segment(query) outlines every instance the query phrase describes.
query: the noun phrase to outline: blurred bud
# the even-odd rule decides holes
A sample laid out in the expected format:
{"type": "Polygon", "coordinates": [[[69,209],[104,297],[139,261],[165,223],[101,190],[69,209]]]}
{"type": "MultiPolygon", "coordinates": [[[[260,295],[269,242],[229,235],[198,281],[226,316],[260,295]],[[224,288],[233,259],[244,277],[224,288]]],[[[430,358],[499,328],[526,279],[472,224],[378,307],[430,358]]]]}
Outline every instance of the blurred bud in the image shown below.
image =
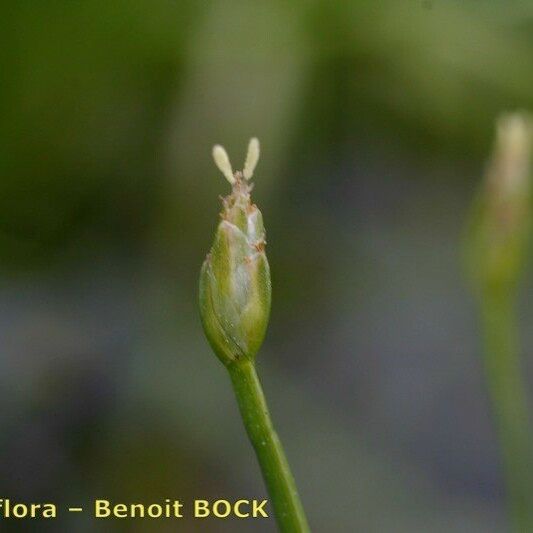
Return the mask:
{"type": "Polygon", "coordinates": [[[211,346],[222,362],[227,365],[239,359],[253,359],[262,344],[268,322],[271,298],[271,287],[269,267],[265,252],[265,233],[260,210],[251,202],[250,195],[252,187],[246,182],[252,175],[259,156],[259,145],[257,139],[251,139],[245,166],[247,171],[246,177],[240,172],[233,173],[225,150],[220,146],[216,146],[213,151],[215,162],[224,175],[232,185],[232,193],[223,200],[223,209],[212,247],[203,264],[200,276],[200,311],[204,330],[211,346]]]}
{"type": "Polygon", "coordinates": [[[480,195],[475,205],[467,242],[468,261],[471,274],[475,281],[482,286],[504,284],[514,284],[518,276],[523,260],[525,245],[529,231],[531,210],[530,156],[533,131],[533,125],[529,116],[521,113],[503,115],[497,122],[495,145],[480,195]]]}

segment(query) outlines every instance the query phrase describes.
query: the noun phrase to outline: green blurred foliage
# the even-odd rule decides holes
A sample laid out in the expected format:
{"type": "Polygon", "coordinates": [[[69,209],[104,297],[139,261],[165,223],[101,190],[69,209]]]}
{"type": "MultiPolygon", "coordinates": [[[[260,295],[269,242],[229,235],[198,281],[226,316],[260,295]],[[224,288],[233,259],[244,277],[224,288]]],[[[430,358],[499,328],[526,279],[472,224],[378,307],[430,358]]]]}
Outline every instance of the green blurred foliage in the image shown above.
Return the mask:
{"type": "MultiPolygon", "coordinates": [[[[228,121],[247,125],[234,133],[244,140],[250,127],[265,129],[267,148],[272,144],[295,166],[314,164],[307,155],[334,157],[338,149],[361,134],[398,138],[430,156],[435,153],[453,153],[455,157],[481,156],[486,148],[494,117],[501,109],[532,106],[531,11],[529,2],[397,2],[347,2],[243,3],[162,2],[16,2],[5,6],[2,19],[1,151],[0,236],[3,267],[12,263],[29,267],[48,262],[47,254],[60,253],[84,237],[86,244],[101,240],[135,246],[156,219],[157,199],[165,195],[163,149],[168,129],[179,129],[177,151],[195,155],[183,168],[197,179],[207,171],[195,143],[213,143],[206,133],[224,133],[230,148],[243,145],[233,141],[228,121]]],[[[177,171],[174,179],[191,181],[177,171]]],[[[188,214],[175,221],[181,225],[189,218],[188,214]]]]}

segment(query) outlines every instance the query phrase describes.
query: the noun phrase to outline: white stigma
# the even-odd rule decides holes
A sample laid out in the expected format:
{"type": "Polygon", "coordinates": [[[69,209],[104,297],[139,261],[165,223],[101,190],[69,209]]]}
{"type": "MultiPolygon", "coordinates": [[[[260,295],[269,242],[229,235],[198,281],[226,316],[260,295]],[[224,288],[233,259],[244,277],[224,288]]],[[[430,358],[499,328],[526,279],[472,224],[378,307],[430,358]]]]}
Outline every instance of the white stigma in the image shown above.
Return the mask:
{"type": "Polygon", "coordinates": [[[228,181],[230,184],[234,184],[236,180],[234,176],[231,164],[227,153],[225,149],[220,145],[215,145],[212,152],[214,161],[216,165],[228,181]]]}
{"type": "Polygon", "coordinates": [[[243,175],[247,181],[252,178],[254,171],[259,159],[260,153],[260,147],[258,139],[254,137],[250,139],[243,171],[243,175]]]}

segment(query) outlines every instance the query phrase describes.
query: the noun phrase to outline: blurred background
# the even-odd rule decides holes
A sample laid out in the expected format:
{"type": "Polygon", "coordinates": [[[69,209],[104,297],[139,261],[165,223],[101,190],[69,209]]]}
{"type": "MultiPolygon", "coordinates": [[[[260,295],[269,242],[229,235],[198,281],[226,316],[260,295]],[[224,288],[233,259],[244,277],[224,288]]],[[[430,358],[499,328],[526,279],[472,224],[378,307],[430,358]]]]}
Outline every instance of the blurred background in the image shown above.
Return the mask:
{"type": "MultiPolygon", "coordinates": [[[[210,158],[213,143],[225,144],[235,167],[241,166],[249,137],[257,135],[263,144],[253,194],[265,217],[274,290],[271,323],[259,360],[259,371],[314,532],[498,532],[507,530],[499,458],[483,380],[475,306],[464,280],[460,244],[465,220],[491,148],[494,120],[503,110],[533,109],[533,4],[527,0],[241,1],[22,1],[3,4],[0,36],[0,495],[15,500],[89,506],[94,498],[151,503],[166,499],[266,497],[256,460],[244,434],[227,375],[204,339],[197,311],[197,275],[218,221],[219,197],[230,189],[210,158]]],[[[32,525],[40,531],[275,531],[274,520],[237,522],[208,520],[101,522],[63,512],[57,521],[32,525]]],[[[533,333],[531,268],[522,287],[523,361],[531,384],[533,333]]],[[[32,523],[10,524],[28,531],[32,523]]]]}

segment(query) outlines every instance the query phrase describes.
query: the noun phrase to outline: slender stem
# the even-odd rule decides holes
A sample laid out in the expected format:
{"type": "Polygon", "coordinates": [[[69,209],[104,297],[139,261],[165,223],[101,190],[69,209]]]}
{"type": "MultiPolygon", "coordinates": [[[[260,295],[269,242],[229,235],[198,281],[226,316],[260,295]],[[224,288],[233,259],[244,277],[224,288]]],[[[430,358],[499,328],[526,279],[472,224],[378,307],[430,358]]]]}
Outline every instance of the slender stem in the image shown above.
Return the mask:
{"type": "Polygon", "coordinates": [[[508,496],[508,508],[515,530],[520,533],[533,531],[533,501],[532,440],[525,386],[519,360],[518,336],[514,305],[514,292],[505,287],[496,285],[485,288],[482,301],[482,312],[485,341],[485,366],[488,386],[492,404],[494,418],[500,442],[504,474],[508,496]]]}
{"type": "Polygon", "coordinates": [[[228,368],[243,421],[250,440],[255,450],[271,500],[278,525],[281,531],[285,533],[308,533],[309,528],[293,477],[280,441],[274,429],[260,382],[253,363],[249,362],[232,363],[228,368]]]}

